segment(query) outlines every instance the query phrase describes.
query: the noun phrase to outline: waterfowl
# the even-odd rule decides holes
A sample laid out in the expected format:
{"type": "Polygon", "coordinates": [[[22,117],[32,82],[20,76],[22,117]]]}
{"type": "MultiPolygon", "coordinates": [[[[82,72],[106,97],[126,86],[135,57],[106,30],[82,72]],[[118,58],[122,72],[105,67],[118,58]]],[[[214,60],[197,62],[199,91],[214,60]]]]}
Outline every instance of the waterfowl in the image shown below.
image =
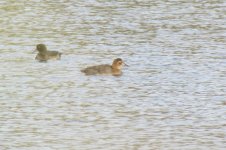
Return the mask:
{"type": "Polygon", "coordinates": [[[57,51],[48,51],[45,44],[38,44],[37,46],[36,44],[36,49],[38,52],[38,53],[35,58],[37,60],[42,61],[46,61],[51,59],[54,60],[60,60],[62,53],[61,53],[57,51]]]}
{"type": "Polygon", "coordinates": [[[111,75],[118,76],[122,74],[121,68],[122,70],[123,65],[126,65],[121,58],[117,58],[116,60],[115,58],[112,64],[112,65],[105,64],[101,65],[93,66],[88,67],[82,70],[80,71],[86,74],[85,75],[111,75]]]}

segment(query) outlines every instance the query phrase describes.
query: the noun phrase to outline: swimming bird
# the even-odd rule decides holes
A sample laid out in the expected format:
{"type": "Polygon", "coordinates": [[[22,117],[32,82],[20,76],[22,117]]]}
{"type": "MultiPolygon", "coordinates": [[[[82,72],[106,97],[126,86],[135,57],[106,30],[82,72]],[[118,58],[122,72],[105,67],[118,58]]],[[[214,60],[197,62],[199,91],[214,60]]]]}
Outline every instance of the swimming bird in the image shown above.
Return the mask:
{"type": "Polygon", "coordinates": [[[57,51],[48,51],[45,44],[38,44],[37,46],[36,44],[36,49],[39,53],[36,55],[35,59],[41,61],[46,61],[51,59],[52,60],[60,60],[61,58],[62,53],[61,53],[57,51]]]}
{"type": "Polygon", "coordinates": [[[82,70],[80,71],[86,74],[85,75],[112,75],[117,76],[122,75],[122,71],[121,70],[124,64],[125,65],[126,65],[121,58],[117,58],[116,60],[115,58],[112,64],[112,65],[105,64],[101,65],[93,66],[88,67],[82,70]]]}

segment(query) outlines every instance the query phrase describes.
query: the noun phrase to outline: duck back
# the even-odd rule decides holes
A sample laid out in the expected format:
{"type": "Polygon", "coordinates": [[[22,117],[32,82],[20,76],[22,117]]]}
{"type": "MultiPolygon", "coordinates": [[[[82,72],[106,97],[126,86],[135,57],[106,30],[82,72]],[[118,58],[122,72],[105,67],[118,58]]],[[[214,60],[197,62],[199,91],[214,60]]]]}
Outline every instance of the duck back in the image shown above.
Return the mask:
{"type": "Polygon", "coordinates": [[[82,72],[86,74],[86,75],[90,75],[103,74],[112,74],[112,69],[111,65],[106,65],[108,64],[104,65],[92,66],[86,68],[80,71],[82,72]]]}
{"type": "Polygon", "coordinates": [[[48,57],[48,59],[53,59],[60,60],[61,58],[62,53],[55,51],[47,51],[47,54],[46,54],[48,57]]]}

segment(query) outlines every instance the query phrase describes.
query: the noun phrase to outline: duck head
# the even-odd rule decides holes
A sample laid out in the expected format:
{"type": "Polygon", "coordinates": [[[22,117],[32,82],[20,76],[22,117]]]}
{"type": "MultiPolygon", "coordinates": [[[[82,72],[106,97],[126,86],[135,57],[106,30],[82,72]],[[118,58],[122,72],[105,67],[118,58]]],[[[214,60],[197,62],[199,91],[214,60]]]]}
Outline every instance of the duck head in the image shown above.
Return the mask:
{"type": "Polygon", "coordinates": [[[47,49],[45,44],[38,44],[37,46],[36,44],[36,49],[39,53],[43,54],[47,52],[47,49]]]}
{"type": "Polygon", "coordinates": [[[112,68],[114,69],[121,70],[124,65],[128,66],[129,65],[125,64],[121,58],[117,58],[116,60],[115,58],[112,64],[112,68]]]}

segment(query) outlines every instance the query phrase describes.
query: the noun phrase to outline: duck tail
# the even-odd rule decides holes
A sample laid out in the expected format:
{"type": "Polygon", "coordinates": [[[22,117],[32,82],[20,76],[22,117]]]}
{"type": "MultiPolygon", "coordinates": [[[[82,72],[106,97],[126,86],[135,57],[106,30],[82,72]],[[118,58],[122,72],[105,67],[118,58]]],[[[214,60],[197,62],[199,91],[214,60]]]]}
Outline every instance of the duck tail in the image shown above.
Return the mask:
{"type": "Polygon", "coordinates": [[[59,59],[61,59],[62,54],[63,53],[59,52],[59,59]]]}

